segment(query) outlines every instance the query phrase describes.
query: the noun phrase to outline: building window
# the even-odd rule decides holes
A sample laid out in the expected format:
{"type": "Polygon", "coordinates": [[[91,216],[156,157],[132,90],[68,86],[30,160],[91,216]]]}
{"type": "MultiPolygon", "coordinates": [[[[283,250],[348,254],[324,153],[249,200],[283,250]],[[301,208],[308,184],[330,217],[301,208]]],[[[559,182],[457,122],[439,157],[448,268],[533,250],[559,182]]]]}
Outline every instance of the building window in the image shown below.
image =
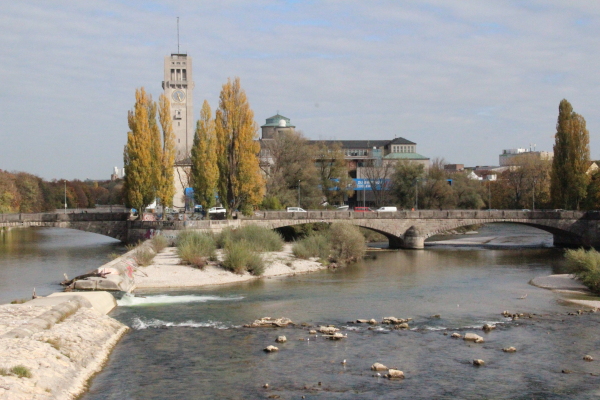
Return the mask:
{"type": "Polygon", "coordinates": [[[187,80],[187,78],[186,69],[182,69],[182,80],[185,80],[183,81],[187,80]]]}
{"type": "Polygon", "coordinates": [[[171,81],[174,81],[175,79],[175,69],[171,69],[171,81]]]}

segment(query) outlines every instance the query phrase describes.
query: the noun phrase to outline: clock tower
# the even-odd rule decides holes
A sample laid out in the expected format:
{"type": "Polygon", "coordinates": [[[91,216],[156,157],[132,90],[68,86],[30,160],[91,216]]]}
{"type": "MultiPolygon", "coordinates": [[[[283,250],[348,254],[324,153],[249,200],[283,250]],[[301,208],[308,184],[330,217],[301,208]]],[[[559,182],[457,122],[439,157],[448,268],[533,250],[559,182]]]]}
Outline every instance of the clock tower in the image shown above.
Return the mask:
{"type": "Polygon", "coordinates": [[[185,54],[172,54],[164,58],[164,80],[162,83],[164,94],[170,101],[171,107],[171,115],[173,123],[173,130],[175,135],[176,153],[176,161],[181,161],[190,158],[194,135],[193,93],[194,83],[192,77],[192,58],[185,54]]]}

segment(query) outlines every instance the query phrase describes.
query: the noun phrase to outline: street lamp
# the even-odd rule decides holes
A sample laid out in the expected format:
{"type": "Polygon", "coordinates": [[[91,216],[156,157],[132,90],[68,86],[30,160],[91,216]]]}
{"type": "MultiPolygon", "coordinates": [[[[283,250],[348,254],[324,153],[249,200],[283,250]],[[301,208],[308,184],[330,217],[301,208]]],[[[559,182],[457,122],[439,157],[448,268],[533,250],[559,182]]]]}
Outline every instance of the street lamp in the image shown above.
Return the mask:
{"type": "Polygon", "coordinates": [[[536,183],[536,179],[534,179],[533,182],[533,191],[532,195],[533,199],[532,210],[535,211],[535,191],[536,183]]]}
{"type": "Polygon", "coordinates": [[[298,180],[298,207],[300,207],[300,184],[301,180],[298,180]]]}
{"type": "Polygon", "coordinates": [[[418,210],[418,182],[420,181],[417,177],[415,180],[415,210],[418,210]]]}

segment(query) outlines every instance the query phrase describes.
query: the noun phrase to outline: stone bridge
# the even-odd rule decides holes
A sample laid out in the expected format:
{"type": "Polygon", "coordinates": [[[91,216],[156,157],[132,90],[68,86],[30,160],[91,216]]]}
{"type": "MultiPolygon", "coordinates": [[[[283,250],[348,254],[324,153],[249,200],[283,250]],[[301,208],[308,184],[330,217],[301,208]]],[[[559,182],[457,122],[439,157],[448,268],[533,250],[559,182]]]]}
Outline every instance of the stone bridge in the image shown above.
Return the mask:
{"type": "Polygon", "coordinates": [[[378,232],[386,236],[392,248],[420,249],[424,247],[424,241],[429,237],[445,231],[468,225],[506,222],[522,224],[538,228],[553,234],[555,246],[575,247],[579,246],[592,247],[600,247],[600,212],[556,211],[525,211],[507,210],[493,211],[471,210],[425,210],[421,211],[378,212],[359,213],[351,211],[311,211],[299,213],[260,211],[249,217],[241,216],[234,220],[170,221],[130,221],[128,213],[32,214],[0,214],[0,228],[14,226],[48,226],[77,229],[97,233],[115,238],[125,242],[135,242],[159,230],[167,236],[174,238],[179,230],[185,229],[219,231],[226,227],[237,227],[251,224],[263,226],[272,229],[309,223],[326,222],[324,223],[344,222],[378,232]]]}

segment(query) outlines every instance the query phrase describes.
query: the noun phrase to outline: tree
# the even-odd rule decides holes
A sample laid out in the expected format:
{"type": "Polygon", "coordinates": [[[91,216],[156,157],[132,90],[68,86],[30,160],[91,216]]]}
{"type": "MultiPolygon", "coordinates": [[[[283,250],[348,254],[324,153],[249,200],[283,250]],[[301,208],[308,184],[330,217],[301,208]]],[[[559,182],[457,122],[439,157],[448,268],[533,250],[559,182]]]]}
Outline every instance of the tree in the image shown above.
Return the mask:
{"type": "MultiPolygon", "coordinates": [[[[159,98],[159,117],[162,133],[162,151],[160,155],[160,168],[159,181],[157,191],[157,196],[164,207],[173,207],[173,198],[175,194],[174,173],[175,156],[176,152],[175,143],[175,136],[173,131],[170,106],[170,101],[162,93],[159,98]]],[[[163,218],[167,214],[163,212],[163,218]]]]}
{"type": "Polygon", "coordinates": [[[19,196],[19,192],[15,183],[14,175],[8,172],[0,170],[0,214],[5,213],[12,213],[17,211],[19,207],[20,200],[19,196]]]}
{"type": "Polygon", "coordinates": [[[586,128],[586,123],[584,118],[573,111],[571,104],[565,98],[559,104],[559,115],[557,120],[551,178],[551,197],[554,207],[568,209],[578,209],[586,194],[589,178],[586,174],[589,162],[589,133],[586,128]]]}
{"type": "MultiPolygon", "coordinates": [[[[156,146],[153,146],[154,128],[150,120],[152,113],[151,97],[141,88],[136,91],[134,109],[128,112],[128,122],[130,130],[128,134],[127,141],[124,152],[124,195],[127,206],[136,208],[141,214],[146,206],[152,203],[156,198],[157,176],[156,146]]],[[[153,125],[156,126],[156,120],[153,125]]]]}
{"type": "Polygon", "coordinates": [[[408,208],[413,208],[416,204],[416,193],[417,187],[423,179],[425,174],[424,165],[408,161],[398,161],[392,176],[392,193],[395,197],[397,202],[401,207],[408,208]]]}
{"type": "Polygon", "coordinates": [[[329,204],[334,204],[343,202],[345,196],[351,196],[353,191],[351,187],[353,182],[348,173],[348,168],[342,148],[340,143],[334,143],[328,146],[326,143],[316,144],[316,161],[321,188],[323,196],[329,204]]]}
{"type": "Polygon", "coordinates": [[[275,133],[273,139],[262,140],[262,152],[264,160],[262,167],[266,180],[266,196],[264,205],[272,209],[298,205],[307,208],[312,208],[318,206],[323,198],[321,192],[318,188],[319,179],[315,163],[315,153],[314,149],[303,136],[301,132],[286,132],[275,133]]]}
{"type": "Polygon", "coordinates": [[[368,182],[374,198],[374,207],[382,207],[389,203],[393,197],[390,190],[392,185],[391,178],[395,170],[395,163],[392,161],[388,161],[381,159],[370,159],[363,162],[365,163],[361,170],[364,179],[368,182]]]}
{"type": "Polygon", "coordinates": [[[245,91],[240,87],[240,78],[235,78],[232,82],[229,78],[227,83],[223,85],[220,95],[219,107],[216,113],[215,129],[217,140],[217,164],[219,168],[219,177],[218,192],[221,200],[227,208],[227,218],[231,217],[232,210],[240,209],[243,213],[250,213],[255,206],[261,202],[264,194],[264,181],[260,171],[258,154],[260,149],[256,140],[258,127],[254,120],[254,115],[248,103],[245,91]]]}
{"type": "Polygon", "coordinates": [[[215,122],[212,118],[212,112],[210,106],[205,99],[200,114],[200,118],[197,122],[193,145],[191,152],[191,162],[192,186],[194,190],[194,195],[196,203],[201,204],[205,210],[215,205],[217,184],[219,177],[219,172],[217,162],[215,122]]]}

